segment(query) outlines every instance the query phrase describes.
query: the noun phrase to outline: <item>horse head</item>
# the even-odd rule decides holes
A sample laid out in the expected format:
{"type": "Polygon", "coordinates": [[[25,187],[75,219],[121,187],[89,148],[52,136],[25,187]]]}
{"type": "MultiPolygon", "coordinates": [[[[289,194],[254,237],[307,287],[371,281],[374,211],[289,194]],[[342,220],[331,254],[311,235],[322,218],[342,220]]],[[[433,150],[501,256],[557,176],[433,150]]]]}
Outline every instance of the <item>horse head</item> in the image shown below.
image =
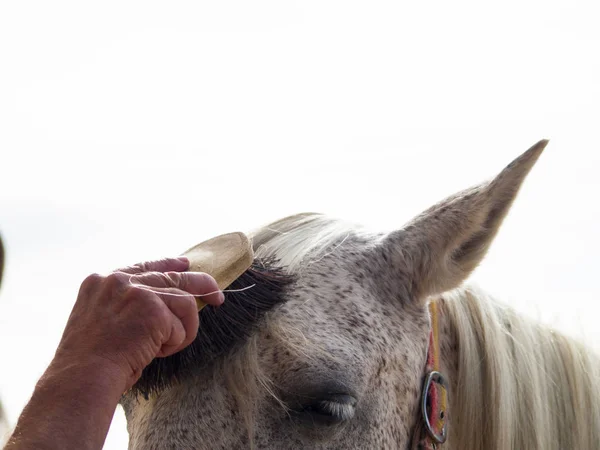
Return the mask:
{"type": "MultiPolygon", "coordinates": [[[[187,448],[342,449],[369,448],[435,448],[422,422],[431,411],[423,411],[423,382],[433,344],[436,348],[449,404],[437,412],[445,418],[448,434],[442,448],[585,448],[557,438],[552,441],[568,447],[545,446],[549,441],[534,432],[519,431],[519,420],[532,415],[516,404],[519,397],[541,399],[533,384],[564,381],[544,378],[535,355],[536,339],[551,339],[543,331],[526,333],[519,348],[509,333],[529,325],[461,285],[484,257],[526,177],[548,142],[541,141],[510,164],[494,179],[451,196],[423,212],[405,226],[390,232],[376,232],[319,214],[301,214],[280,220],[251,233],[256,263],[262,275],[242,277],[234,287],[245,290],[225,294],[229,310],[202,310],[200,331],[196,342],[178,355],[153,363],[122,401],[127,418],[131,449],[187,448]],[[236,337],[236,322],[256,320],[252,333],[236,337]],[[221,330],[209,336],[202,333],[202,320],[218,320],[221,330]],[[519,371],[539,374],[540,379],[532,380],[509,378],[519,371]],[[434,318],[430,304],[439,305],[434,318]],[[262,304],[260,316],[252,313],[262,304]]],[[[598,406],[593,406],[586,420],[598,421],[598,406]]],[[[544,360],[546,369],[561,366],[558,358],[555,363],[544,360]]],[[[546,431],[553,426],[551,414],[547,414],[546,431]]],[[[590,359],[588,368],[598,366],[590,359]]]]}

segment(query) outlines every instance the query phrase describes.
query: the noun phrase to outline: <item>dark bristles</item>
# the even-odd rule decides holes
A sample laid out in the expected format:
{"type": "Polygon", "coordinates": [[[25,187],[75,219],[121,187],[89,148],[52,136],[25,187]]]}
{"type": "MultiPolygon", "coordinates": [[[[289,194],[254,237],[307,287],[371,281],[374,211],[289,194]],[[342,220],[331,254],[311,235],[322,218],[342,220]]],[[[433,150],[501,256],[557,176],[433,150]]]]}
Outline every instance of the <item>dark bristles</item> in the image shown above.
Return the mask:
{"type": "Polygon", "coordinates": [[[133,393],[147,397],[150,393],[157,392],[207,367],[218,358],[244,343],[260,323],[266,312],[284,302],[286,289],[294,279],[287,275],[274,263],[260,263],[255,261],[253,265],[226,290],[247,289],[237,292],[225,292],[225,302],[219,307],[205,306],[199,314],[200,323],[198,334],[194,342],[180,352],[165,358],[156,358],[146,367],[137,383],[132,388],[133,393]]]}

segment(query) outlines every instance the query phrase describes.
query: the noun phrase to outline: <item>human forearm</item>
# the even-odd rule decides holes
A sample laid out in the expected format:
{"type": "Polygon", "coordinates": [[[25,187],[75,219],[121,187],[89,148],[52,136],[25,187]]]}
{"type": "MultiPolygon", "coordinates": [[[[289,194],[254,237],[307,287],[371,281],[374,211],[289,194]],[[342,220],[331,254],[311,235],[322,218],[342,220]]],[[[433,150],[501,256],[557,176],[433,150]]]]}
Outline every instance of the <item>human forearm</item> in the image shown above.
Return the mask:
{"type": "Polygon", "coordinates": [[[38,383],[30,400],[23,412],[5,450],[54,449],[102,449],[116,406],[125,386],[125,381],[122,374],[105,361],[85,362],[72,361],[57,357],[49,367],[38,383]]]}
{"type": "Polygon", "coordinates": [[[188,272],[190,262],[185,256],[143,263],[118,270],[106,276],[90,275],[82,284],[53,361],[37,385],[33,395],[21,416],[5,450],[56,449],[98,450],[102,447],[118,402],[122,394],[136,383],[145,367],[155,358],[169,356],[188,346],[196,337],[199,325],[198,307],[195,296],[201,296],[204,303],[218,308],[223,302],[224,297],[215,279],[204,273],[188,272]]]}

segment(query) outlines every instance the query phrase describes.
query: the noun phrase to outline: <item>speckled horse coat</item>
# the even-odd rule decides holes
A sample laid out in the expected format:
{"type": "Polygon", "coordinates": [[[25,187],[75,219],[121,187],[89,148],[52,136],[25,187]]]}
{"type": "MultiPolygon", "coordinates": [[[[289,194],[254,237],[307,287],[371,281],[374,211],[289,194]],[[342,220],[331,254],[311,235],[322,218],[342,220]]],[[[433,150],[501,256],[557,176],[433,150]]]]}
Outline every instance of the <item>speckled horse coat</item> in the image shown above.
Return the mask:
{"type": "MultiPolygon", "coordinates": [[[[215,346],[215,336],[199,335],[192,353],[170,366],[168,362],[140,381],[148,390],[134,390],[121,399],[127,418],[131,449],[231,449],[235,448],[286,449],[407,449],[413,446],[413,433],[421,420],[419,406],[431,325],[427,302],[437,302],[439,309],[441,370],[450,382],[449,437],[442,449],[536,449],[597,448],[599,421],[597,397],[592,386],[598,369],[597,360],[568,339],[525,320],[471,288],[459,287],[484,256],[524,179],[547,143],[542,140],[512,163],[493,180],[449,198],[431,208],[400,229],[389,233],[370,233],[355,226],[317,214],[304,214],[283,219],[252,234],[257,259],[284,269],[291,279],[269,290],[274,306],[256,321],[255,331],[207,357],[202,347],[215,346]],[[582,367],[582,372],[564,369],[568,357],[582,367]],[[580,383],[579,394],[568,389],[574,382],[580,383]],[[540,413],[531,415],[531,407],[540,404],[540,413]]],[[[259,285],[245,291],[245,302],[263,294],[259,285]]],[[[222,332],[236,334],[234,321],[222,332]]]]}

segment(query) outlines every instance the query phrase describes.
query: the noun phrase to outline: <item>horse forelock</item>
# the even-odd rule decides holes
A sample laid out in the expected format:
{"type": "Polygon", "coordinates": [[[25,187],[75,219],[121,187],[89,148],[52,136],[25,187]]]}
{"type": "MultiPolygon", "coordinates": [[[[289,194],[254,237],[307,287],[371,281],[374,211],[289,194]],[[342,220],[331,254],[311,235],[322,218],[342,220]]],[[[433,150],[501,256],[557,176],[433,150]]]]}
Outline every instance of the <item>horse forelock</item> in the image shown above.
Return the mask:
{"type": "Polygon", "coordinates": [[[199,329],[195,340],[183,350],[168,357],[154,359],[144,370],[140,378],[131,390],[133,394],[147,397],[208,368],[221,357],[233,351],[244,343],[262,323],[265,314],[285,301],[285,291],[293,281],[293,277],[283,272],[276,261],[257,261],[225,291],[225,302],[219,307],[206,306],[199,314],[199,329]]]}
{"type": "Polygon", "coordinates": [[[199,313],[200,322],[197,336],[192,344],[176,354],[163,358],[156,358],[144,370],[140,378],[132,388],[131,394],[147,397],[205,370],[222,357],[243,346],[259,327],[265,326],[265,314],[285,302],[287,292],[305,263],[322,257],[325,251],[344,239],[353,228],[350,224],[318,214],[303,214],[283,219],[256,231],[251,236],[255,252],[255,259],[252,267],[241,276],[225,291],[225,303],[218,308],[207,306],[199,313]]]}
{"type": "Polygon", "coordinates": [[[287,217],[272,223],[256,231],[251,235],[255,252],[258,259],[276,259],[290,273],[298,274],[305,267],[320,260],[325,256],[332,254],[342,245],[360,245],[374,240],[383,233],[372,232],[358,224],[321,214],[315,213],[304,213],[287,217]]]}

